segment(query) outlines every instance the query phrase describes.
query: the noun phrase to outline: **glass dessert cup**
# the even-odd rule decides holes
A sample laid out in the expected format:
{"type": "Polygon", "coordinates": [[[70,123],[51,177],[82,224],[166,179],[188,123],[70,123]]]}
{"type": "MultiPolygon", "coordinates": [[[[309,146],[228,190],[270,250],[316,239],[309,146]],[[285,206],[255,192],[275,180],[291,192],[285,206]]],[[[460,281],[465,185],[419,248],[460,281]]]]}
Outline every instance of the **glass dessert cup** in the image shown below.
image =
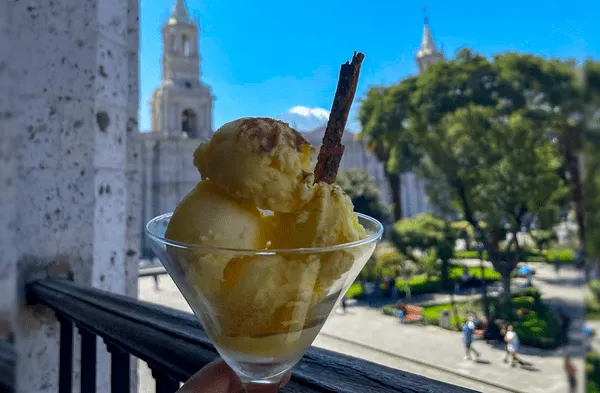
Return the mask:
{"type": "Polygon", "coordinates": [[[246,250],[208,247],[171,241],[164,237],[172,213],[168,213],[154,218],[147,223],[146,230],[152,249],[161,261],[199,320],[221,356],[240,378],[246,389],[260,384],[264,390],[276,392],[281,379],[300,359],[310,346],[334,308],[371,256],[383,231],[382,224],[369,216],[358,214],[359,221],[368,234],[365,239],[349,243],[316,248],[246,250]]]}

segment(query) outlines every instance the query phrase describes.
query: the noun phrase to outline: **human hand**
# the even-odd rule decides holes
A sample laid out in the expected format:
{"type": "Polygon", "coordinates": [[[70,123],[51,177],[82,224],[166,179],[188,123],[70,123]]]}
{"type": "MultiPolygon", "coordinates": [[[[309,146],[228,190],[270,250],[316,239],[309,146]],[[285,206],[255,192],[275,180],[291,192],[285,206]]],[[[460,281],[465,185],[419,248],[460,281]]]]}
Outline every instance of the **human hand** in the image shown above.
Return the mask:
{"type": "MultiPolygon", "coordinates": [[[[235,373],[223,360],[219,358],[204,367],[190,378],[176,393],[243,393],[244,389],[239,378],[235,373]]],[[[272,387],[265,386],[263,391],[260,387],[251,391],[256,393],[265,392],[273,392],[272,387]]],[[[291,374],[289,373],[284,376],[279,386],[282,387],[290,380],[291,374]]]]}

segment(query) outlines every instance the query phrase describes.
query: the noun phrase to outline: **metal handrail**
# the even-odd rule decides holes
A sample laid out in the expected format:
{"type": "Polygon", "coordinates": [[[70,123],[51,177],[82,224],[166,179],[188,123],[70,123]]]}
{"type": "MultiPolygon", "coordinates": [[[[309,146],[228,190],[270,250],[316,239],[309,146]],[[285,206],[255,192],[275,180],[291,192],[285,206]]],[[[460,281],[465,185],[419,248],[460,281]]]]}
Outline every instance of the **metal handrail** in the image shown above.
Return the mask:
{"type": "Polygon", "coordinates": [[[13,343],[6,340],[0,340],[0,392],[12,393],[16,391],[15,383],[16,355],[13,343]]]}
{"type": "MultiPolygon", "coordinates": [[[[172,393],[178,389],[180,381],[185,381],[199,369],[216,358],[218,354],[196,319],[192,314],[73,283],[65,279],[51,278],[32,283],[28,288],[29,302],[43,304],[52,308],[61,323],[60,392],[69,393],[73,358],[73,327],[78,328],[82,337],[81,376],[82,391],[93,392],[95,388],[96,356],[96,336],[102,336],[112,355],[112,378],[112,392],[129,392],[129,386],[128,367],[130,354],[147,362],[153,371],[158,393],[172,393]]],[[[294,369],[292,379],[282,392],[334,392],[338,393],[353,392],[427,392],[466,393],[472,390],[443,383],[334,352],[312,347],[294,369]]]]}

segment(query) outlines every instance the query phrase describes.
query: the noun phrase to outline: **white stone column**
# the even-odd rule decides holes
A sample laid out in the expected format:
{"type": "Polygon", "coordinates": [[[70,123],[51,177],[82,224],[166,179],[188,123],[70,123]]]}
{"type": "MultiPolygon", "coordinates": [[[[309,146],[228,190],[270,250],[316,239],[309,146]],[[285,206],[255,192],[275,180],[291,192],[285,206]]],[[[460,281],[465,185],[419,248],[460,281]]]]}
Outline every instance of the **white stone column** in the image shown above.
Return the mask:
{"type": "MultiPolygon", "coordinates": [[[[135,163],[127,158],[135,141],[129,136],[137,131],[137,59],[138,13],[136,0],[89,0],[73,1],[21,0],[0,3],[0,60],[0,108],[7,108],[0,116],[2,167],[0,179],[3,183],[0,195],[1,269],[7,273],[0,281],[3,295],[0,304],[8,310],[18,356],[16,375],[18,393],[56,392],[58,380],[58,326],[54,320],[42,320],[23,303],[20,281],[32,269],[40,269],[56,261],[67,262],[77,282],[115,292],[134,294],[132,288],[137,261],[128,251],[134,249],[134,233],[127,225],[140,217],[134,201],[135,163]],[[6,39],[10,44],[10,57],[6,53],[6,39]]],[[[108,357],[101,343],[98,349],[98,392],[108,392],[110,377],[108,357]]]]}

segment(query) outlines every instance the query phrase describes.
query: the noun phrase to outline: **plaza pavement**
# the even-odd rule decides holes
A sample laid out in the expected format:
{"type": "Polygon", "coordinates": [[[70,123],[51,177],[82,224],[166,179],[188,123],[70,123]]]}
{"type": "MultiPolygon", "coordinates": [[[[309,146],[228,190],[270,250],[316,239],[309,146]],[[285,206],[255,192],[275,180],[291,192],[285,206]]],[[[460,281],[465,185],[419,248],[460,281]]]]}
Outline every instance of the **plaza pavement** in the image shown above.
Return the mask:
{"type": "MultiPolygon", "coordinates": [[[[548,393],[562,393],[567,391],[566,379],[563,369],[563,349],[552,351],[544,351],[533,348],[523,347],[523,358],[533,365],[528,369],[512,368],[502,362],[503,347],[493,347],[481,341],[474,343],[475,348],[482,353],[481,362],[463,361],[464,353],[459,333],[445,330],[432,326],[400,325],[395,318],[383,315],[378,308],[354,306],[344,316],[337,311],[333,313],[315,342],[315,346],[326,348],[431,378],[489,393],[509,392],[548,393]]],[[[571,315],[580,319],[572,321],[570,333],[572,344],[567,348],[568,354],[579,355],[583,353],[582,321],[584,292],[581,273],[569,267],[564,267],[557,278],[552,267],[548,265],[536,264],[536,275],[533,283],[540,288],[543,297],[555,308],[561,308],[571,315]]],[[[154,281],[150,278],[139,279],[139,299],[189,311],[188,306],[168,276],[161,276],[159,290],[154,289],[154,281]]],[[[154,392],[154,382],[146,365],[140,362],[139,378],[139,393],[154,392]]],[[[582,382],[583,361],[579,358],[574,361],[582,382]]]]}

